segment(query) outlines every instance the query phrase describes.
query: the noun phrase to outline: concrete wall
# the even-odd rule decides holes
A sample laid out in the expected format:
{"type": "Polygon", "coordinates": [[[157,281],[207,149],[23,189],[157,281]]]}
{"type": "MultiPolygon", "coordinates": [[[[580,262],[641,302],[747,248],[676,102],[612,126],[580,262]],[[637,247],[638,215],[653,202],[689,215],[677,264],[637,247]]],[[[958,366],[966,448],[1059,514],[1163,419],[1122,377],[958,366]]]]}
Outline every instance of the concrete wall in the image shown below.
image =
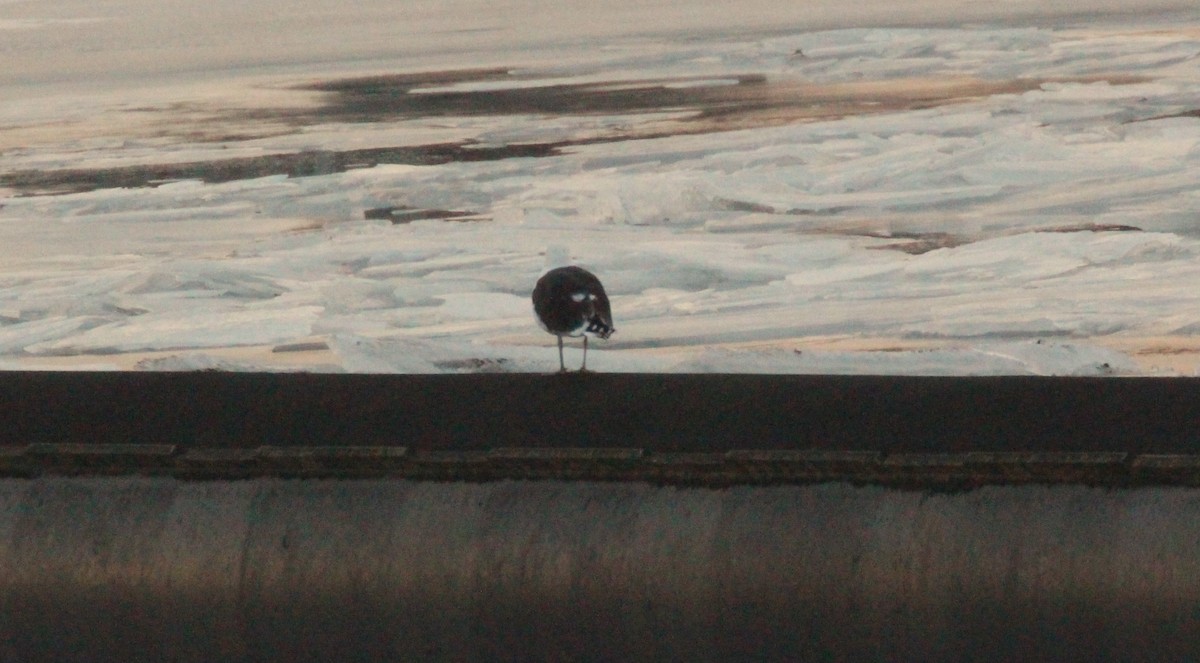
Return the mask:
{"type": "Polygon", "coordinates": [[[1189,489],[1102,490],[1077,486],[990,487],[954,494],[936,494],[834,484],[711,490],[652,486],[644,483],[528,482],[461,483],[324,480],[181,481],[169,478],[58,478],[0,480],[0,661],[425,660],[1196,660],[1200,653],[1200,491],[1189,489]]]}
{"type": "Polygon", "coordinates": [[[170,444],[181,447],[336,446],[351,445],[404,446],[414,450],[481,450],[515,446],[644,448],[658,452],[722,452],[738,449],[831,449],[921,453],[988,451],[1200,453],[1200,378],[1096,378],[1009,376],[966,377],[716,374],[334,374],[208,372],[0,372],[0,446],[46,443],[170,444]]]}

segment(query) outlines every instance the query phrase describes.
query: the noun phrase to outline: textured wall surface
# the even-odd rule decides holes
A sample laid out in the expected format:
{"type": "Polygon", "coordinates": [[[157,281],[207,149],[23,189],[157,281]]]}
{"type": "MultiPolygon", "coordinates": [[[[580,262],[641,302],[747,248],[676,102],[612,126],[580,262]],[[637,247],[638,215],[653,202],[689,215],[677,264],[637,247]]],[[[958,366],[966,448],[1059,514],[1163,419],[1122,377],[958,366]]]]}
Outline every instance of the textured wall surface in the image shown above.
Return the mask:
{"type": "Polygon", "coordinates": [[[454,483],[358,480],[181,481],[169,478],[57,478],[0,481],[0,660],[420,660],[1184,660],[1200,654],[1200,491],[1174,488],[1103,490],[1077,486],[992,487],[942,494],[834,484],[719,489],[659,487],[641,483],[531,482],[454,483]]]}

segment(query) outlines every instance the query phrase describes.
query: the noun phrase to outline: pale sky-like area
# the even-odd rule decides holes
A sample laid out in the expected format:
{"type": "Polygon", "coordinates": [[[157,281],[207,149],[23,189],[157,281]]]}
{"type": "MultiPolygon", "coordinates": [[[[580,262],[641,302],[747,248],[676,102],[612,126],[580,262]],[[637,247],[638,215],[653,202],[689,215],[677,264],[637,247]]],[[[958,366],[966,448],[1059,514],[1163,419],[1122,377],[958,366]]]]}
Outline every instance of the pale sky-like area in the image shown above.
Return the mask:
{"type": "Polygon", "coordinates": [[[319,65],[338,68],[388,60],[412,64],[479,60],[482,55],[527,51],[536,59],[539,48],[570,49],[586,39],[588,48],[602,47],[605,38],[694,34],[699,38],[753,31],[788,32],[850,27],[939,26],[981,22],[1045,23],[1095,15],[1133,13],[1140,17],[1194,8],[1190,0],[1015,0],[998,2],[977,0],[809,0],[802,2],[747,0],[743,2],[615,0],[611,1],[445,0],[438,2],[371,0],[349,3],[337,0],[279,3],[239,0],[180,0],[95,2],[82,0],[0,0],[0,87],[60,83],[83,88],[156,82],[165,77],[191,76],[199,78],[319,65]]]}

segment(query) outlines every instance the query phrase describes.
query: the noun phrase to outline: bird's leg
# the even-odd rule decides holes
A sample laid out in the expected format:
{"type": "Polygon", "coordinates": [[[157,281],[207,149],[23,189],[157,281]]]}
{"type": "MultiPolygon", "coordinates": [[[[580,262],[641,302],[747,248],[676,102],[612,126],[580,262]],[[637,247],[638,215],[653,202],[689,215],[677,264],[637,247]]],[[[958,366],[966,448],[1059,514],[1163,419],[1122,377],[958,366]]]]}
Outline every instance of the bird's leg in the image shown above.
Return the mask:
{"type": "Polygon", "coordinates": [[[581,367],[580,372],[586,372],[586,358],[588,346],[588,336],[585,334],[583,337],[583,362],[581,367]]]}
{"type": "Polygon", "coordinates": [[[566,372],[566,370],[563,355],[563,337],[560,335],[557,336],[558,342],[558,348],[560,359],[560,372],[566,372]]]}

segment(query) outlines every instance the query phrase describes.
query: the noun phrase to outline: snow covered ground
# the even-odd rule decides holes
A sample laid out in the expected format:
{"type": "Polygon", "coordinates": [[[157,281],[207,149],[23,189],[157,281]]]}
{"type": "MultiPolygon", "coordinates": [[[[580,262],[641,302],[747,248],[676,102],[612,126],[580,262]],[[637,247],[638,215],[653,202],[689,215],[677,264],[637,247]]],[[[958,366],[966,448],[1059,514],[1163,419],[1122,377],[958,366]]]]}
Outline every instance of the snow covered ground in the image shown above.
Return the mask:
{"type": "MultiPolygon", "coordinates": [[[[534,324],[528,294],[559,248],[605,281],[618,331],[609,341],[592,343],[588,366],[599,371],[958,374],[1194,375],[1200,358],[1200,12],[1183,4],[1092,2],[1081,9],[1140,9],[1136,15],[1064,13],[1056,2],[990,11],[974,2],[918,3],[901,12],[870,2],[848,17],[816,2],[811,17],[789,12],[772,22],[771,2],[753,3],[735,20],[707,4],[669,5],[637,24],[541,15],[530,2],[500,5],[530,18],[528,24],[468,0],[443,3],[406,23],[408,39],[391,42],[380,26],[388,6],[370,3],[308,35],[320,13],[255,15],[284,29],[255,52],[253,33],[217,4],[208,30],[169,32],[196,2],[131,2],[123,14],[65,2],[0,0],[0,54],[21,66],[0,68],[0,368],[301,370],[373,372],[549,371],[558,368],[554,340],[534,324]]],[[[641,17],[643,4],[617,3],[616,16],[641,17]]]]}

